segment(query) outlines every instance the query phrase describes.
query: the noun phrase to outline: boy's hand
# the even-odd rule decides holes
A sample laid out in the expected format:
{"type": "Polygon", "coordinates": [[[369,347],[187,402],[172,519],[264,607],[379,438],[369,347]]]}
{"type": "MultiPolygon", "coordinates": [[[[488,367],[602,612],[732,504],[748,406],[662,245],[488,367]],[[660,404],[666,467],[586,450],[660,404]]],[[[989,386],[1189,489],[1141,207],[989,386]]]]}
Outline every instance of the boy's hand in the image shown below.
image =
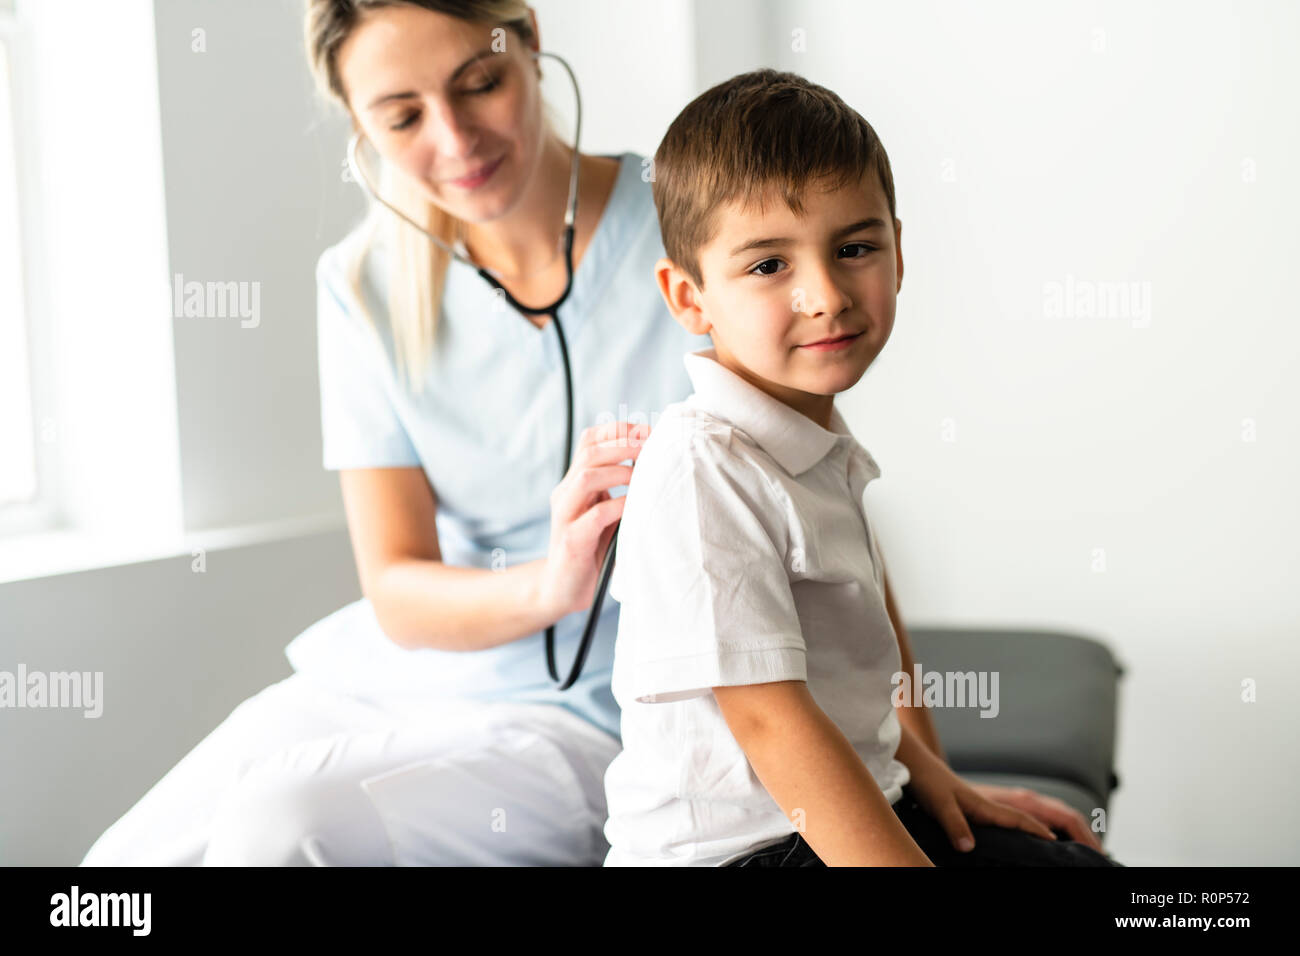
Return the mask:
{"type": "Polygon", "coordinates": [[[1020,829],[1046,839],[1057,840],[1056,836],[1046,825],[1020,809],[991,799],[957,776],[947,765],[926,750],[927,758],[906,761],[910,776],[910,786],[918,802],[941,826],[957,850],[965,852],[974,848],[974,839],[969,823],[1020,829]]]}
{"type": "Polygon", "coordinates": [[[1064,831],[1071,839],[1089,846],[1101,853],[1105,853],[1100,841],[1079,812],[1059,799],[1048,797],[1028,789],[985,784],[971,783],[971,787],[982,796],[996,803],[1004,804],[1023,811],[1052,828],[1064,831]]]}

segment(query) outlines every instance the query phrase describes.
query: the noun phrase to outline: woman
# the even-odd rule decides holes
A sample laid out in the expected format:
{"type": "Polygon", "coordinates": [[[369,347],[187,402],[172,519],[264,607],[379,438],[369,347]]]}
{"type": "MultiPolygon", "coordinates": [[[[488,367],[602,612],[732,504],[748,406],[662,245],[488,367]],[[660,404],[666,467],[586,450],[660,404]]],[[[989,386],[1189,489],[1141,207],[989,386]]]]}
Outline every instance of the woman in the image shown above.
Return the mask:
{"type": "MultiPolygon", "coordinates": [[[[548,676],[542,634],[556,624],[557,667],[564,676],[570,665],[624,499],[610,492],[626,485],[650,416],[691,391],[681,356],[710,344],[672,322],[653,282],[653,263],[663,253],[642,156],[580,156],[573,287],[560,312],[574,373],[576,450],[564,476],[565,398],[559,345],[548,318],[512,311],[480,276],[382,207],[319,260],[319,346],[325,467],[338,470],[363,598],[313,625],[286,649],[296,673],[244,702],[92,846],[82,864],[599,865],[605,856],[603,772],[619,748],[618,710],[609,688],[618,605],[607,600],[581,679],[560,692],[548,676]]],[[[317,77],[384,161],[389,196],[496,275],[519,303],[552,303],[565,288],[566,267],[559,247],[573,154],[543,117],[536,18],[521,0],[308,0],[307,46],[317,77]]]]}

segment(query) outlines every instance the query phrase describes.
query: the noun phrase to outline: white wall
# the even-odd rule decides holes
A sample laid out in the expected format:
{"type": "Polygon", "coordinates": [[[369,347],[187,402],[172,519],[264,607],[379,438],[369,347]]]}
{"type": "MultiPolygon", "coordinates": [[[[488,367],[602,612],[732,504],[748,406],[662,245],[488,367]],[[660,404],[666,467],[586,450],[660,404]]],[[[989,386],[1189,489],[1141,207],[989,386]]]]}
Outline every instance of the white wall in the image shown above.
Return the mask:
{"type": "MultiPolygon", "coordinates": [[[[536,0],[530,4],[536,13],[542,49],[557,53],[571,64],[581,88],[583,111],[582,152],[613,154],[629,149],[650,156],[681,105],[695,95],[693,62],[694,48],[693,0],[663,0],[650,6],[639,0],[536,0]]],[[[544,94],[551,106],[563,116],[571,117],[572,92],[558,65],[543,58],[544,94]]],[[[560,126],[566,141],[571,141],[571,125],[560,126]]]]}
{"type": "Polygon", "coordinates": [[[1300,778],[1290,742],[1300,706],[1281,679],[1298,665],[1300,515],[1292,490],[1299,476],[1300,330],[1286,266],[1300,258],[1300,239],[1290,225],[1300,207],[1300,184],[1291,173],[1300,139],[1285,92],[1300,87],[1293,46],[1300,15],[1294,4],[949,2],[845,0],[705,0],[691,5],[692,27],[681,30],[678,4],[663,18],[628,11],[642,4],[553,0],[536,5],[545,43],[573,57],[584,86],[589,143],[625,143],[650,154],[678,109],[709,85],[760,65],[792,70],[834,89],[873,124],[892,157],[906,268],[894,333],[877,363],[839,403],[855,432],[883,467],[871,500],[905,618],[917,625],[1040,625],[1104,636],[1124,665],[1117,767],[1122,783],[1113,800],[1107,847],[1128,864],[1255,865],[1300,862],[1300,812],[1292,798],[1300,778]],[[1073,282],[1135,283],[1150,294],[1150,313],[1049,318],[1044,289],[1073,282]],[[1242,680],[1258,681],[1258,702],[1242,703],[1242,680]],[[619,43],[612,20],[635,28],[619,43]],[[602,140],[607,121],[626,138],[602,140]],[[688,72],[675,63],[683,50],[694,60],[688,72]]]}
{"type": "Polygon", "coordinates": [[[1124,663],[1118,773],[1108,846],[1118,859],[1136,864],[1295,864],[1300,861],[1300,816],[1293,742],[1300,706],[1288,680],[1298,664],[1300,513],[1294,494],[1300,472],[1300,324],[1293,298],[1300,186],[1293,171],[1300,143],[1290,92],[1300,87],[1293,42],[1300,33],[1300,8],[1290,3],[832,2],[773,2],[779,64],[832,88],[871,122],[891,154],[906,271],[893,336],[867,376],[841,400],[851,425],[882,466],[873,512],[906,619],[926,623],[1051,625],[1104,635],[1124,663]],[[1149,283],[1150,317],[1045,317],[1044,284],[1065,279],[1149,283]],[[1241,683],[1258,681],[1258,702],[1242,703],[1241,683]],[[791,49],[794,29],[806,30],[805,52],[791,49]]]}

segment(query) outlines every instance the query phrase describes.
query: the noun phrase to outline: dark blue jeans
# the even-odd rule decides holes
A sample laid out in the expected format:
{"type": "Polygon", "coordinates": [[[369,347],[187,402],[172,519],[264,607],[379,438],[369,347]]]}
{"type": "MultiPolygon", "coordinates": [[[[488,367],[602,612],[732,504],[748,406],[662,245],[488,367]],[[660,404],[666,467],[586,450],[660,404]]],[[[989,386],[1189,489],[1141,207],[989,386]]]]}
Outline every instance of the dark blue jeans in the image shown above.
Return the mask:
{"type": "MultiPolygon", "coordinates": [[[[1056,831],[1059,840],[1052,841],[1022,830],[995,826],[970,824],[975,846],[969,853],[957,850],[940,824],[921,807],[910,787],[905,785],[901,797],[893,806],[894,811],[916,843],[936,867],[1016,867],[1039,866],[1059,867],[1120,866],[1123,865],[1077,841],[1066,839],[1064,832],[1056,831]]],[[[726,866],[818,867],[826,866],[797,831],[782,842],[764,847],[726,866]]]]}

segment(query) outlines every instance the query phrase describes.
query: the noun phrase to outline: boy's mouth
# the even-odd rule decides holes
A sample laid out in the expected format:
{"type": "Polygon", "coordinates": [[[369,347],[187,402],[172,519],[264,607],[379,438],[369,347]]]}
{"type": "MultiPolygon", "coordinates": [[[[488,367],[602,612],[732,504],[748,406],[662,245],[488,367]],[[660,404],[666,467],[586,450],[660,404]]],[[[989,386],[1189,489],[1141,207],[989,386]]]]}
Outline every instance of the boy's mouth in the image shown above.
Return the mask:
{"type": "Polygon", "coordinates": [[[810,349],[821,351],[833,350],[847,347],[864,333],[860,332],[821,340],[799,346],[801,348],[810,349]]]}

